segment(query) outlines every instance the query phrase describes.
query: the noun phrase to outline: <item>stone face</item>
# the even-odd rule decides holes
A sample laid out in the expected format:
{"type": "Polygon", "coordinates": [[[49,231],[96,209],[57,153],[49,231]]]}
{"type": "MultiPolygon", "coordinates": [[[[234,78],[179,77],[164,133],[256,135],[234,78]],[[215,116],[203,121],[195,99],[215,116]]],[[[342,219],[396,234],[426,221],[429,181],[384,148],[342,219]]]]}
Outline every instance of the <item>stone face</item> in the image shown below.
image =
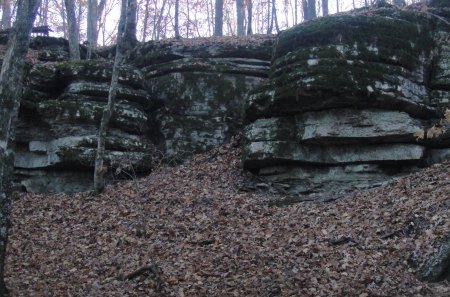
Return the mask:
{"type": "MultiPolygon", "coordinates": [[[[144,173],[151,171],[151,157],[157,149],[165,160],[181,162],[194,153],[203,152],[225,142],[243,126],[246,93],[268,76],[272,47],[272,37],[254,37],[247,42],[234,44],[225,38],[202,43],[185,41],[170,43],[161,42],[150,42],[140,45],[128,57],[119,74],[119,85],[115,110],[106,141],[106,163],[111,171],[132,166],[135,172],[144,173]]],[[[105,60],[64,61],[56,63],[36,64],[31,67],[27,77],[28,82],[22,102],[17,132],[16,173],[23,187],[30,191],[77,191],[90,189],[92,182],[87,182],[86,176],[92,176],[95,155],[97,130],[108,95],[113,66],[111,49],[99,53],[105,60]],[[70,169],[74,171],[74,177],[69,176],[70,169]]],[[[59,39],[39,38],[31,44],[41,57],[54,55],[54,62],[65,57],[55,57],[68,45],[59,39]]]]}
{"type": "Polygon", "coordinates": [[[209,44],[171,41],[167,43],[157,43],[149,42],[139,47],[130,56],[130,63],[140,67],[145,78],[147,89],[151,98],[161,103],[162,107],[157,112],[153,113],[153,122],[158,123],[159,129],[159,138],[158,145],[161,151],[165,152],[167,158],[181,160],[194,153],[206,151],[222,143],[242,129],[245,107],[245,98],[247,93],[268,76],[271,54],[271,37],[250,39],[244,45],[234,44],[230,39],[228,43],[226,38],[209,44]]]}
{"type": "Polygon", "coordinates": [[[423,129],[423,125],[420,121],[410,117],[407,113],[394,111],[372,110],[334,109],[317,112],[308,112],[295,116],[277,117],[266,119],[259,119],[246,127],[245,132],[246,137],[252,141],[261,141],[294,140],[304,143],[321,144],[348,144],[353,142],[357,143],[362,141],[375,143],[386,142],[403,142],[416,143],[416,138],[413,133],[423,129]]]}
{"type": "Polygon", "coordinates": [[[425,117],[436,114],[434,108],[428,105],[429,95],[426,84],[426,69],[431,50],[434,44],[432,25],[429,21],[413,13],[394,11],[390,9],[382,9],[370,16],[362,15],[349,15],[325,17],[299,25],[280,33],[277,40],[270,77],[273,83],[273,98],[265,102],[252,102],[258,106],[249,107],[260,111],[265,116],[272,114],[283,115],[300,113],[307,111],[350,107],[391,109],[405,111],[414,116],[425,117]]]}
{"type": "Polygon", "coordinates": [[[353,165],[330,166],[294,165],[281,165],[261,168],[258,174],[265,181],[271,184],[273,188],[283,189],[283,191],[292,194],[308,194],[330,192],[328,193],[344,192],[364,189],[378,186],[393,176],[391,175],[409,172],[415,168],[413,166],[405,165],[401,166],[384,164],[351,164],[353,165]]]}
{"type": "MultiPolygon", "coordinates": [[[[120,74],[116,109],[106,143],[107,163],[111,171],[129,166],[142,173],[151,171],[151,157],[156,150],[167,160],[181,162],[193,154],[213,148],[243,130],[246,139],[243,160],[244,167],[292,194],[348,191],[377,185],[392,177],[447,158],[450,145],[450,128],[438,121],[449,106],[450,84],[449,10],[439,5],[428,7],[433,17],[413,9],[398,9],[388,6],[321,18],[293,27],[275,36],[153,41],[141,44],[128,53],[120,74]]],[[[112,70],[114,47],[100,50],[93,55],[102,59],[75,61],[63,61],[67,56],[67,41],[45,37],[34,39],[30,45],[40,61],[51,60],[55,63],[38,63],[30,66],[22,102],[17,130],[16,171],[19,182],[30,191],[74,191],[91,188],[87,176],[91,175],[96,146],[96,135],[102,112],[107,100],[112,70]],[[68,177],[72,170],[75,178],[68,177]]]]}
{"type": "Polygon", "coordinates": [[[269,142],[252,142],[246,148],[244,166],[248,168],[258,168],[270,165],[295,163],[330,164],[369,163],[367,162],[382,163],[392,163],[418,161],[424,156],[425,148],[419,145],[409,144],[360,145],[356,146],[347,145],[335,146],[300,145],[296,142],[282,141],[271,141],[269,142]]]}
{"type": "MultiPolygon", "coordinates": [[[[82,190],[88,190],[92,187],[92,175],[95,157],[97,132],[103,110],[107,102],[113,63],[106,61],[65,61],[60,63],[44,64],[37,64],[32,67],[28,76],[28,83],[21,106],[17,131],[17,146],[15,163],[16,173],[22,186],[29,191],[72,192],[82,190]],[[73,177],[68,173],[74,171],[73,177]]],[[[139,70],[130,66],[121,68],[119,80],[120,85],[115,110],[106,141],[106,163],[112,172],[117,168],[130,168],[139,173],[149,172],[151,168],[151,158],[154,148],[149,132],[149,112],[154,111],[156,104],[145,90],[139,70]]]]}
{"type": "Polygon", "coordinates": [[[246,109],[247,125],[244,130],[246,141],[243,159],[244,167],[258,175],[262,180],[274,185],[283,192],[297,194],[346,191],[370,187],[383,182],[394,176],[413,170],[419,166],[440,162],[449,157],[447,125],[429,129],[435,123],[439,122],[443,111],[450,106],[449,101],[450,66],[449,27],[439,18],[450,19],[446,9],[430,8],[437,17],[432,20],[419,13],[383,7],[366,14],[364,10],[348,15],[331,16],[304,23],[280,33],[275,44],[269,79],[250,92],[246,109]],[[426,130],[425,138],[419,137],[426,130]]]}

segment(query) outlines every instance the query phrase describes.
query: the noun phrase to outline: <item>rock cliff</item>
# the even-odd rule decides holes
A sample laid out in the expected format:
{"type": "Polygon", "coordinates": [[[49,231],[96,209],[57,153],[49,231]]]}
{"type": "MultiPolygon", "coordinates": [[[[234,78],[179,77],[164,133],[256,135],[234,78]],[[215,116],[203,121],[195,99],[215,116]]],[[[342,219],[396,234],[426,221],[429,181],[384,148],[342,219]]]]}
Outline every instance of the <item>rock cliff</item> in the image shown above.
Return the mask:
{"type": "MultiPolygon", "coordinates": [[[[181,161],[194,153],[205,151],[222,143],[242,129],[246,93],[261,81],[268,77],[273,37],[253,37],[237,43],[231,38],[208,40],[151,42],[140,45],[128,56],[119,78],[118,101],[106,144],[108,164],[112,173],[131,169],[133,175],[151,171],[152,157],[163,158],[166,162],[181,161]]],[[[27,88],[23,97],[17,133],[16,168],[17,181],[27,190],[32,192],[55,191],[79,191],[91,188],[96,144],[96,135],[103,108],[107,101],[112,65],[108,49],[99,52],[98,59],[73,62],[67,60],[67,42],[52,38],[42,38],[32,41],[35,63],[31,65],[27,78],[27,88]]]]}
{"type": "Polygon", "coordinates": [[[410,171],[419,166],[424,166],[450,156],[450,150],[444,148],[432,149],[444,143],[419,139],[417,135],[439,121],[446,107],[450,107],[450,43],[449,8],[438,9],[430,8],[427,13],[418,12],[412,8],[404,10],[391,7],[383,7],[373,10],[362,10],[349,14],[326,17],[299,25],[281,33],[277,38],[269,78],[263,85],[253,90],[248,102],[247,118],[252,122],[245,127],[245,134],[248,141],[244,158],[244,166],[262,177],[266,183],[282,192],[297,194],[346,191],[378,185],[392,176],[410,171]]]}
{"type": "MultiPolygon", "coordinates": [[[[450,157],[450,133],[446,133],[438,140],[429,138],[425,132],[438,122],[450,101],[450,8],[444,7],[412,7],[404,9],[385,7],[320,18],[294,27],[275,36],[256,36],[241,39],[226,37],[217,39],[173,40],[140,44],[128,56],[120,74],[118,103],[107,142],[108,160],[112,173],[131,169],[134,175],[151,171],[153,155],[169,163],[185,160],[187,156],[213,148],[244,129],[245,141],[244,167],[260,177],[260,185],[292,194],[339,192],[375,186],[393,177],[450,157]]],[[[18,123],[16,166],[17,181],[28,191],[76,191],[90,189],[97,131],[103,107],[106,103],[112,67],[112,48],[98,51],[94,60],[73,62],[67,61],[67,41],[40,36],[31,43],[34,56],[30,65],[18,123]]]]}

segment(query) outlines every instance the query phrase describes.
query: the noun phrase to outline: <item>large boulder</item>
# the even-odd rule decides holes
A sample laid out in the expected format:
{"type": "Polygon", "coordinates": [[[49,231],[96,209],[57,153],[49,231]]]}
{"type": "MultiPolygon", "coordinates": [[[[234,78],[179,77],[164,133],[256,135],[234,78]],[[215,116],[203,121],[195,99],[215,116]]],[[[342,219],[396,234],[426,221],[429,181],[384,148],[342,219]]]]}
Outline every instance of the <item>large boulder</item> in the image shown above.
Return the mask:
{"type": "Polygon", "coordinates": [[[383,7],[372,10],[360,10],[349,14],[325,17],[296,26],[279,34],[275,43],[269,79],[252,90],[248,97],[246,116],[248,123],[245,129],[246,144],[243,157],[244,167],[259,175],[265,181],[292,194],[348,191],[377,185],[398,174],[403,174],[417,167],[440,161],[448,155],[448,142],[429,139],[423,136],[433,123],[439,122],[445,108],[449,107],[450,66],[449,30],[447,8],[431,8],[434,18],[413,9],[401,10],[394,7],[383,7]]]}

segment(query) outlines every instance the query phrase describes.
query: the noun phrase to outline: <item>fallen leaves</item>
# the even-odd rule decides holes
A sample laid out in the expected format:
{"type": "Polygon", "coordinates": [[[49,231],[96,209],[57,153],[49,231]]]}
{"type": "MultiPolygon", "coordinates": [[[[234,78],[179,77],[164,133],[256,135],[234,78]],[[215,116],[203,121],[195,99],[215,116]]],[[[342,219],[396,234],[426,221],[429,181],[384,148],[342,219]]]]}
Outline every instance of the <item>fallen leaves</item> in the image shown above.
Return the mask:
{"type": "Polygon", "coordinates": [[[87,193],[72,195],[21,195],[13,202],[11,235],[9,240],[6,276],[12,296],[449,296],[450,289],[447,283],[426,284],[416,278],[417,271],[449,233],[450,163],[437,165],[410,176],[401,178],[382,188],[350,194],[344,198],[328,203],[300,203],[282,207],[270,207],[268,201],[287,198],[241,191],[247,175],[240,168],[240,150],[232,143],[205,154],[194,156],[189,163],[175,167],[163,167],[146,178],[109,187],[103,195],[94,198],[87,193]]]}

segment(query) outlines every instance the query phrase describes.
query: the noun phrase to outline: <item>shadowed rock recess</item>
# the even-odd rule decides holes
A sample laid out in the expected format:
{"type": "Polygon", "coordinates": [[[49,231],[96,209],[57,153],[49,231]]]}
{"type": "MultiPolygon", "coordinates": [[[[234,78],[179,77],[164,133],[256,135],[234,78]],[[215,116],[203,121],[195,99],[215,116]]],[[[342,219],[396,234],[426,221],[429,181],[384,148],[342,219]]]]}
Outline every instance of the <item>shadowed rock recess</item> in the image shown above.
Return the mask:
{"type": "MultiPolygon", "coordinates": [[[[450,8],[444,7],[429,7],[425,13],[413,8],[401,9],[386,7],[321,18],[299,25],[274,36],[255,36],[240,39],[227,37],[215,39],[171,40],[141,44],[129,54],[120,74],[118,104],[106,145],[111,172],[132,168],[137,173],[150,172],[153,156],[163,157],[166,162],[181,162],[194,153],[206,151],[224,142],[244,128],[245,142],[243,166],[258,176],[258,182],[250,187],[263,187],[293,194],[340,192],[376,186],[392,177],[450,157],[450,137],[437,140],[418,139],[417,135],[438,123],[446,108],[450,106],[450,8]]],[[[62,61],[68,45],[57,41],[48,49],[39,48],[38,62],[32,65],[27,76],[27,88],[22,103],[17,133],[16,179],[26,190],[34,192],[87,190],[91,187],[97,131],[103,107],[106,103],[112,64],[108,50],[99,51],[97,60],[72,62],[62,61]]]]}

